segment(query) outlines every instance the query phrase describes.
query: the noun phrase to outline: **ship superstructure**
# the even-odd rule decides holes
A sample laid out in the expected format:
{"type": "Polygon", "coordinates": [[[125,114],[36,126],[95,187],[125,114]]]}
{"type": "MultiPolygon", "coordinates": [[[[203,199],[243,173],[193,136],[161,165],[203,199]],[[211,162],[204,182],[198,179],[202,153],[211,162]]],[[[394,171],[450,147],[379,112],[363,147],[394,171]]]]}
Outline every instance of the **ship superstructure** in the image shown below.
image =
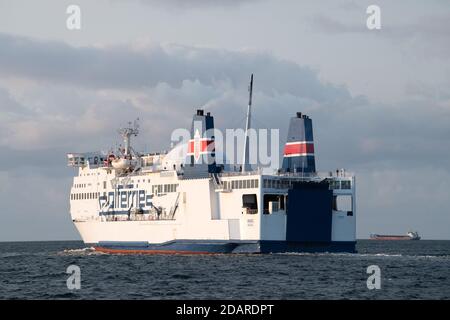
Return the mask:
{"type": "MultiPolygon", "coordinates": [[[[134,151],[130,143],[131,137],[138,134],[139,129],[136,123],[120,130],[125,145],[117,151],[106,153],[68,153],[68,165],[78,169],[78,174],[74,179],[70,194],[70,210],[72,219],[84,242],[104,252],[169,253],[237,253],[355,251],[356,235],[355,177],[344,170],[322,173],[316,172],[312,120],[307,116],[297,112],[290,120],[287,140],[284,147],[282,167],[270,175],[259,169],[254,169],[246,162],[248,158],[244,150],[244,160],[241,166],[230,168],[215,163],[215,137],[209,133],[214,127],[214,117],[200,109],[193,116],[190,141],[177,145],[168,152],[154,153],[139,153],[134,151]]],[[[247,131],[250,125],[251,94],[247,116],[247,131]]]]}

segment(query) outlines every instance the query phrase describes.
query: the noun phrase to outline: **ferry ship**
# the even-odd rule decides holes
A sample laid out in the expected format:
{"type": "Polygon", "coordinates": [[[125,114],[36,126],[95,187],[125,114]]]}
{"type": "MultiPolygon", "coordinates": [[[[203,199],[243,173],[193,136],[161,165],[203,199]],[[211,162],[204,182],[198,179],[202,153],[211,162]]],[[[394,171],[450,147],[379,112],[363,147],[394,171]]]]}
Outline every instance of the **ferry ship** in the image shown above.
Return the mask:
{"type": "Polygon", "coordinates": [[[199,108],[194,115],[188,143],[175,145],[169,152],[139,153],[131,147],[131,137],[139,134],[139,126],[135,123],[119,130],[124,142],[124,146],[113,152],[68,153],[68,165],[77,169],[70,192],[70,212],[72,220],[85,243],[99,251],[108,253],[193,254],[316,252],[355,252],[356,234],[355,177],[343,169],[322,173],[316,171],[312,122],[311,118],[298,112],[290,118],[287,140],[284,146],[282,166],[270,174],[259,168],[252,168],[248,162],[249,141],[248,136],[251,120],[253,78],[252,74],[245,132],[246,136],[242,166],[226,167],[215,162],[215,137],[210,133],[214,126],[214,116],[199,108]],[[340,203],[347,203],[345,208],[340,208],[340,203]]]}
{"type": "Polygon", "coordinates": [[[418,235],[420,234],[416,231],[410,231],[405,235],[390,235],[372,234],[370,235],[370,239],[375,240],[419,240],[422,238],[418,235]]]}

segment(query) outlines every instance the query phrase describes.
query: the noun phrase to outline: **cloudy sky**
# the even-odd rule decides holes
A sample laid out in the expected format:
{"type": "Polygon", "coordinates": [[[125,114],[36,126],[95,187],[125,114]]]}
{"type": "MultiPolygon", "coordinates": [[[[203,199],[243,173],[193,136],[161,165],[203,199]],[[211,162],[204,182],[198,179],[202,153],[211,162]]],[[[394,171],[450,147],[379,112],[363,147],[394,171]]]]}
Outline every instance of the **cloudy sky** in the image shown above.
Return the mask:
{"type": "Polygon", "coordinates": [[[402,233],[415,228],[427,239],[450,239],[450,7],[447,1],[364,1],[180,0],[159,1],[155,0],[41,1],[0,0],[0,240],[39,240],[80,239],[70,220],[68,198],[73,170],[66,167],[65,152],[105,150],[118,141],[114,130],[126,121],[141,118],[141,134],[136,143],[140,149],[156,151],[169,148],[170,133],[176,128],[189,127],[192,111],[201,106],[215,115],[216,128],[244,127],[248,76],[255,73],[254,122],[257,127],[280,128],[280,138],[284,140],[289,117],[299,110],[313,117],[318,170],[325,171],[343,167],[357,174],[357,205],[358,237],[365,238],[371,233],[402,233]],[[368,30],[366,9],[371,3],[381,7],[381,30],[368,30]],[[81,7],[81,30],[68,30],[66,9],[72,3],[81,7]]]}

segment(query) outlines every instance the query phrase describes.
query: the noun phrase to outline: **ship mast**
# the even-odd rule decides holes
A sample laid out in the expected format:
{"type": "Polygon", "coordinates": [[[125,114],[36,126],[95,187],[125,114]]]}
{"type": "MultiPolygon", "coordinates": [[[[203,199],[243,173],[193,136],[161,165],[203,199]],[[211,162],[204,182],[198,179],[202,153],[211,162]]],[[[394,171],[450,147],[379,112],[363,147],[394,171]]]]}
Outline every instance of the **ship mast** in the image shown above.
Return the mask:
{"type": "Polygon", "coordinates": [[[242,172],[244,172],[250,170],[251,168],[249,164],[249,131],[251,123],[251,108],[252,102],[253,80],[253,75],[252,73],[249,88],[249,100],[247,112],[246,123],[245,135],[244,146],[244,150],[242,166],[242,172]]]}
{"type": "Polygon", "coordinates": [[[131,154],[130,138],[132,135],[137,136],[139,132],[139,126],[137,122],[138,118],[135,122],[134,120],[134,124],[133,128],[131,122],[129,122],[129,127],[119,129],[118,131],[121,136],[122,136],[124,143],[124,156],[127,156],[131,154]]]}

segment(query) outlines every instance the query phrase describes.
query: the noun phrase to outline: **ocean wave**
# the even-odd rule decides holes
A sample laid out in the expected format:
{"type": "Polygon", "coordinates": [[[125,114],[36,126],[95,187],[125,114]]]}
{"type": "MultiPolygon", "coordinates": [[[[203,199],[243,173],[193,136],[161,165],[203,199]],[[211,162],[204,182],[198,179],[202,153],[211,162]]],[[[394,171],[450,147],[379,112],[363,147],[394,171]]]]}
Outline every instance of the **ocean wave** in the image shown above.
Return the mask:
{"type": "Polygon", "coordinates": [[[430,259],[434,258],[449,259],[450,255],[443,254],[429,255],[416,255],[410,254],[388,253],[335,253],[331,252],[317,253],[309,253],[294,252],[290,253],[276,253],[276,255],[281,255],[304,256],[321,256],[340,257],[359,258],[363,257],[386,258],[419,258],[430,259]]]}
{"type": "Polygon", "coordinates": [[[86,248],[70,249],[66,249],[58,253],[58,254],[63,255],[102,255],[106,253],[96,251],[94,247],[84,247],[86,248]]]}
{"type": "Polygon", "coordinates": [[[11,258],[25,256],[29,254],[23,253],[12,252],[8,252],[6,253],[2,253],[0,254],[0,258],[11,258]]]}

